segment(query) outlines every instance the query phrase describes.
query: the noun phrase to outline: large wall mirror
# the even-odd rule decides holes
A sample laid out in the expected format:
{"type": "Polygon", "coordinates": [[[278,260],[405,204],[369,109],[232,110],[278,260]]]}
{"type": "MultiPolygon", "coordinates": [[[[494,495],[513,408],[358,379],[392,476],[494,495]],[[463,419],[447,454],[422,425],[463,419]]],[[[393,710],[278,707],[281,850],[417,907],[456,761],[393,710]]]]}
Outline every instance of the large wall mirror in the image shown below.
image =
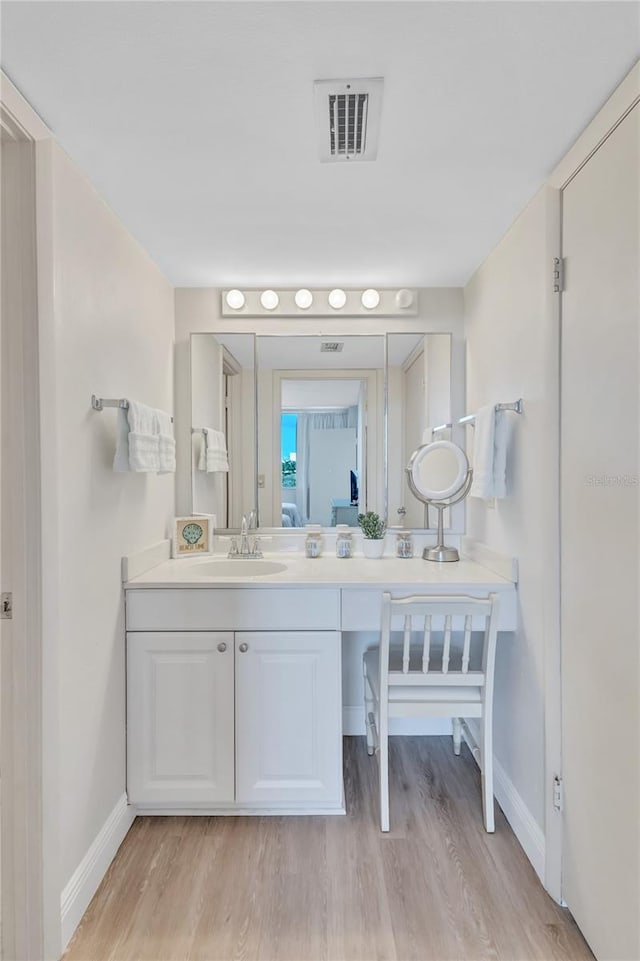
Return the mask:
{"type": "Polygon", "coordinates": [[[437,518],[425,516],[425,506],[411,494],[404,470],[414,449],[431,440],[433,427],[452,421],[452,337],[446,333],[397,332],[371,335],[262,335],[214,332],[191,335],[191,482],[193,513],[216,514],[218,529],[239,529],[242,515],[258,508],[260,528],[289,529],[315,523],[329,528],[341,523],[356,526],[358,514],[370,509],[387,516],[389,526],[400,525],[417,529],[434,528],[437,518]],[[216,445],[219,441],[226,450],[228,470],[216,445]],[[207,451],[203,431],[211,441],[212,450],[207,451]]]}
{"type": "Polygon", "coordinates": [[[215,514],[217,529],[240,528],[242,514],[257,508],[255,463],[255,338],[254,334],[218,333],[197,333],[191,335],[190,350],[191,394],[191,479],[193,514],[215,514]]]}
{"type": "MultiPolygon", "coordinates": [[[[419,447],[436,438],[449,439],[449,432],[432,433],[434,428],[452,422],[452,339],[449,333],[389,333],[387,337],[388,369],[387,381],[388,401],[388,452],[387,457],[388,525],[400,525],[416,529],[434,529],[437,518],[429,517],[425,505],[413,495],[408,485],[405,471],[412,453],[419,447]]],[[[446,526],[450,526],[451,520],[447,509],[444,520],[446,526]]]]}
{"type": "Polygon", "coordinates": [[[260,526],[300,528],[307,524],[357,526],[358,513],[367,510],[385,511],[384,472],[384,394],[385,338],[381,335],[367,336],[261,336],[257,337],[258,399],[258,483],[260,526]]]}

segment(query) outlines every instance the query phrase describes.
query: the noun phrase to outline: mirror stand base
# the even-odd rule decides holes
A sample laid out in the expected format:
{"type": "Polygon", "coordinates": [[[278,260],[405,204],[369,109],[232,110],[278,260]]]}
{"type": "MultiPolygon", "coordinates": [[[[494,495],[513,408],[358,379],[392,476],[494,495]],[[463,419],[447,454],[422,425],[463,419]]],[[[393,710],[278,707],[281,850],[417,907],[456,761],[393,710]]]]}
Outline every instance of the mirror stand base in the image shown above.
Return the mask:
{"type": "Polygon", "coordinates": [[[438,545],[431,548],[426,548],[423,550],[422,557],[425,560],[437,562],[452,562],[459,561],[459,551],[455,548],[447,547],[443,545],[438,545]]]}

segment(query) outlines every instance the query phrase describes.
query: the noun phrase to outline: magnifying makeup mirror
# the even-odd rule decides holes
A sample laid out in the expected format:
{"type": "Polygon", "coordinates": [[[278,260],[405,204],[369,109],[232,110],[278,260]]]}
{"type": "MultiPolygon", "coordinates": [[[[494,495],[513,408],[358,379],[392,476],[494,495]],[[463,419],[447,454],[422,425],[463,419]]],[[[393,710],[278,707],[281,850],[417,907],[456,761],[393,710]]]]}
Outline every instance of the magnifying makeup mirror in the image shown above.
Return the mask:
{"type": "Polygon", "coordinates": [[[459,553],[456,548],[448,547],[444,544],[443,524],[443,514],[445,509],[459,502],[468,494],[471,484],[473,473],[465,453],[461,448],[449,441],[440,440],[419,447],[413,452],[406,470],[409,487],[416,498],[438,511],[437,543],[435,547],[423,549],[423,559],[439,562],[459,561],[459,553]]]}

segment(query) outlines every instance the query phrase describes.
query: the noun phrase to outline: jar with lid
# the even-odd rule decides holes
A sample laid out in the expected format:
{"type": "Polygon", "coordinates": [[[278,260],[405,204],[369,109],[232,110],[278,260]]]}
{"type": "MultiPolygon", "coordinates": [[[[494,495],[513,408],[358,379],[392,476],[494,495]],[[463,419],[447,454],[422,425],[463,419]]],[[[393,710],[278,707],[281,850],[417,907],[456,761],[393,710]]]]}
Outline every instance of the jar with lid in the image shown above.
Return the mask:
{"type": "Polygon", "coordinates": [[[336,556],[339,558],[351,558],[353,554],[353,547],[352,534],[347,524],[341,524],[336,526],[336,556]]]}
{"type": "Polygon", "coordinates": [[[414,551],[412,534],[411,530],[398,530],[396,536],[396,556],[400,558],[412,558],[414,551]]]}
{"type": "Polygon", "coordinates": [[[316,558],[321,556],[323,544],[322,530],[320,525],[306,525],[307,531],[305,542],[305,554],[307,558],[316,558]]]}

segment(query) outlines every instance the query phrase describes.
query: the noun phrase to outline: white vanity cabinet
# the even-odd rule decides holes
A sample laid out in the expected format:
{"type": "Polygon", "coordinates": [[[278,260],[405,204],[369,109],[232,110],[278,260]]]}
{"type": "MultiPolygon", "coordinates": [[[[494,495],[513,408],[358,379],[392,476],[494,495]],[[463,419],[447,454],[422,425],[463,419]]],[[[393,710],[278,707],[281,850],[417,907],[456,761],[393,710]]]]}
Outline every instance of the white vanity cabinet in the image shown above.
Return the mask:
{"type": "Polygon", "coordinates": [[[246,812],[339,812],[343,810],[342,784],[341,651],[339,590],[253,590],[249,588],[237,590],[151,590],[127,592],[127,780],[129,800],[142,811],[151,813],[246,812]]]}

